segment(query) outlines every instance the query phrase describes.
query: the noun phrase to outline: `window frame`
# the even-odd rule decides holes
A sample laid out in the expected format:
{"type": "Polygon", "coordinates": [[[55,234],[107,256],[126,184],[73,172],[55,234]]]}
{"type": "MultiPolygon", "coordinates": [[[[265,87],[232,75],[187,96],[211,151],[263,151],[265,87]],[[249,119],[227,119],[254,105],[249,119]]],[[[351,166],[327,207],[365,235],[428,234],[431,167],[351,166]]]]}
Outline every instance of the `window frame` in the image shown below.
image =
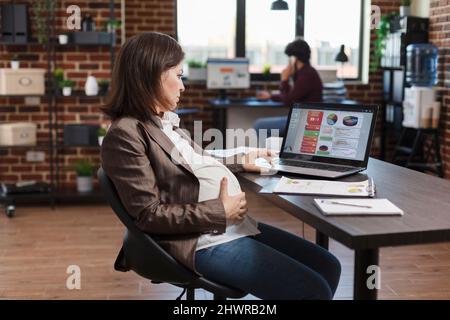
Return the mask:
{"type": "MultiPolygon", "coordinates": [[[[235,57],[245,57],[246,53],[246,0],[236,0],[236,24],[235,47],[235,57]]],[[[368,5],[371,5],[365,0],[359,0],[361,3],[359,40],[359,49],[358,76],[355,78],[344,78],[343,81],[355,82],[359,82],[363,80],[363,70],[364,46],[366,45],[364,41],[365,17],[365,12],[368,5]]],[[[295,37],[299,37],[303,38],[305,27],[304,23],[305,9],[305,0],[296,0],[296,10],[295,37]]],[[[268,75],[264,75],[261,73],[251,73],[251,81],[279,81],[281,78],[279,73],[271,73],[268,75]]],[[[174,0],[175,4],[174,6],[175,20],[175,37],[178,41],[178,1],[174,0]]]]}

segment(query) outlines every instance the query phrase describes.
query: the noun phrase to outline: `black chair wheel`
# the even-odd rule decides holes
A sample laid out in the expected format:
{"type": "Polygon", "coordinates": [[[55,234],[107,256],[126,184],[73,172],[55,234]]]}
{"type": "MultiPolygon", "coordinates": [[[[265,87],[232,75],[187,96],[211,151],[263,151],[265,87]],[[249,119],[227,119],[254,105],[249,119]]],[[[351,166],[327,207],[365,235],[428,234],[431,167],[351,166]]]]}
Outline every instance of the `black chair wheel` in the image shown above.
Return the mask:
{"type": "Polygon", "coordinates": [[[15,214],[15,206],[11,205],[7,206],[6,207],[6,215],[10,218],[12,218],[15,214]]]}

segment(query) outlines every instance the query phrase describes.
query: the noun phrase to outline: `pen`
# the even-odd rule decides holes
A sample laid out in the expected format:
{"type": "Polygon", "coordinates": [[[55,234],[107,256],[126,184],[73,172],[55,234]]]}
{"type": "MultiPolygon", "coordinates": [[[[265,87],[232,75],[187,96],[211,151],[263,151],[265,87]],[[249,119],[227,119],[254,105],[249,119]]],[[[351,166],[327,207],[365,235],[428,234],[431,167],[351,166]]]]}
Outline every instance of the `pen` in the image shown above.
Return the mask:
{"type": "Polygon", "coordinates": [[[352,204],[340,202],[332,201],[327,202],[327,201],[322,200],[322,203],[326,203],[338,205],[350,206],[353,207],[366,208],[371,209],[372,207],[373,206],[362,205],[352,204]]]}

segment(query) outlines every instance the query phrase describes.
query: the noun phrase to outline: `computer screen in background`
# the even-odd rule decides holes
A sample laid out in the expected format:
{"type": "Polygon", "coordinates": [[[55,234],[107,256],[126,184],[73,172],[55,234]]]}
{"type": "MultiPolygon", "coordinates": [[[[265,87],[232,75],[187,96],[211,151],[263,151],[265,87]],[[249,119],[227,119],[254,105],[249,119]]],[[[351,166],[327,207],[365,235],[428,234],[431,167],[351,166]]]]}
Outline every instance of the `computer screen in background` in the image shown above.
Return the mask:
{"type": "Polygon", "coordinates": [[[207,89],[221,89],[221,99],[226,99],[226,89],[246,89],[250,87],[249,59],[245,58],[226,59],[218,58],[209,58],[207,61],[207,89]]]}
{"type": "Polygon", "coordinates": [[[373,113],[367,112],[342,111],[328,110],[300,109],[293,109],[287,134],[284,152],[298,154],[315,156],[363,161],[365,156],[367,144],[368,144],[373,113]]]}

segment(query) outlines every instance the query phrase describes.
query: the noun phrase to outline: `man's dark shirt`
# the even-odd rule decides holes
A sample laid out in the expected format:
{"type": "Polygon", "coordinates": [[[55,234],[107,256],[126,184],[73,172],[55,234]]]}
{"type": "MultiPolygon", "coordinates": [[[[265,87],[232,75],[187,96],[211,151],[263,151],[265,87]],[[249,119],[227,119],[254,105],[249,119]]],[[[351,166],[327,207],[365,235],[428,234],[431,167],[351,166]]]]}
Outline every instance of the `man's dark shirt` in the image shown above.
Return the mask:
{"type": "Polygon", "coordinates": [[[290,106],[296,102],[322,102],[322,93],[323,87],[321,79],[317,71],[309,64],[305,64],[303,68],[299,69],[294,75],[295,81],[293,86],[289,85],[289,81],[282,81],[280,85],[280,94],[272,96],[272,99],[282,101],[286,106],[290,106]]]}

